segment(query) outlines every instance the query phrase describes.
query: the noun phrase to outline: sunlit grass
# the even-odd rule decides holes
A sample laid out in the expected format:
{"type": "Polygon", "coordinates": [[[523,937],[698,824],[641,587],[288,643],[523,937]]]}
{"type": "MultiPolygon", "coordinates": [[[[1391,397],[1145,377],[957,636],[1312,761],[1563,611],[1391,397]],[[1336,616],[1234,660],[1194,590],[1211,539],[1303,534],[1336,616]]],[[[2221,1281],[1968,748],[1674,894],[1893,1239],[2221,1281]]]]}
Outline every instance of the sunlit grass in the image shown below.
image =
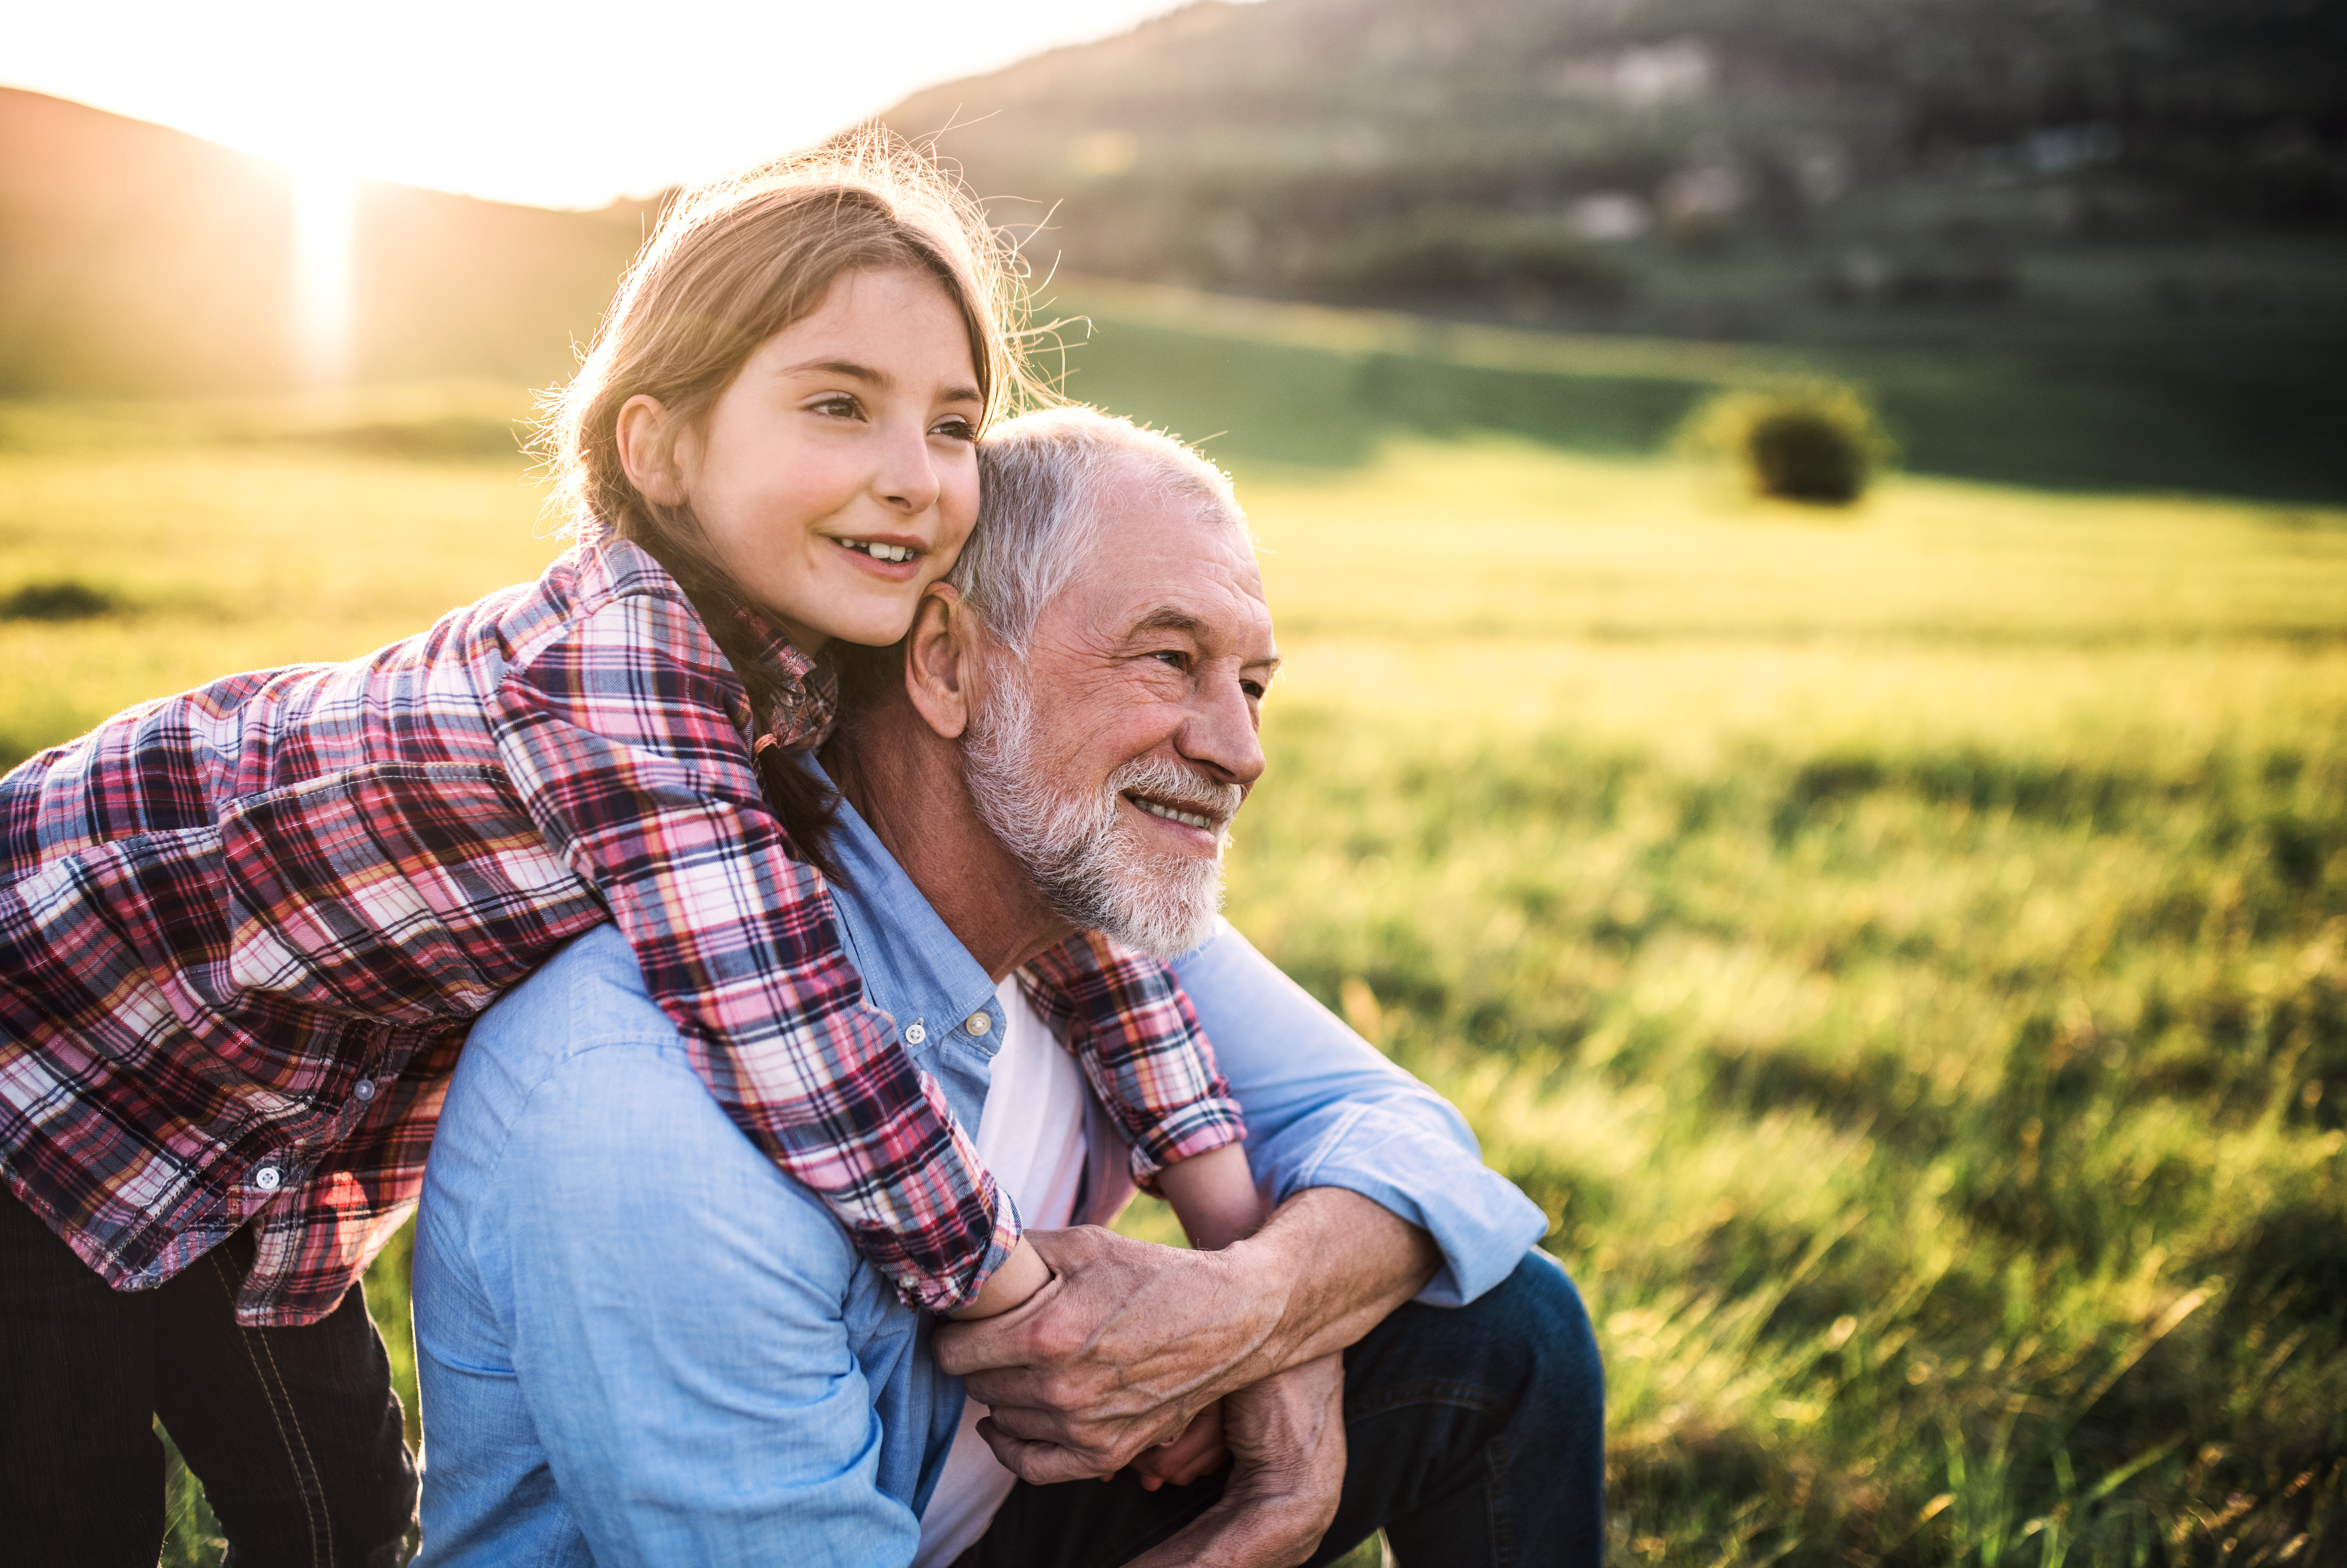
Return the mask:
{"type": "Polygon", "coordinates": [[[1357,477],[1259,476],[1246,487],[1289,659],[1267,725],[1276,769],[1242,819],[1233,916],[1294,973],[1461,1102],[1498,1163],[1541,1200],[1602,1325],[1611,1379],[1616,1551],[1624,1563],[2309,1561],[2333,1530],[2347,1446],[2347,1225],[2340,1096],[2347,1065],[2347,519],[2219,505],[1895,482],[1855,518],[1739,503],[1670,469],[1492,449],[1403,448],[1357,477]]]}
{"type": "Polygon", "coordinates": [[[0,621],[0,753],[10,762],[128,705],[231,671],[355,656],[421,629],[444,611],[497,587],[535,576],[557,545],[540,535],[539,492],[523,483],[518,461],[425,464],[340,454],[197,446],[148,451],[0,455],[0,592],[25,583],[76,581],[97,589],[121,607],[120,613],[74,622],[0,621]]]}
{"type": "MultiPolygon", "coordinates": [[[[1275,769],[1240,819],[1230,908],[1244,929],[1383,1048],[1459,1100],[1498,1163],[1539,1201],[1599,1323],[1609,1362],[1616,1563],[2311,1563],[2347,1548],[2347,517],[2209,502],[2041,494],[1896,478],[1850,515],[1752,505],[1681,469],[1490,446],[1399,446],[1365,469],[1243,471],[1287,660],[1266,721],[1275,769]]],[[[239,666],[361,652],[538,565],[550,551],[516,463],[417,463],[274,446],[0,455],[0,589],[67,578],[104,589],[122,608],[94,621],[0,624],[0,734],[20,753],[128,702],[239,666]]],[[[370,1297],[406,1378],[403,1242],[375,1271],[370,1297]]]]}

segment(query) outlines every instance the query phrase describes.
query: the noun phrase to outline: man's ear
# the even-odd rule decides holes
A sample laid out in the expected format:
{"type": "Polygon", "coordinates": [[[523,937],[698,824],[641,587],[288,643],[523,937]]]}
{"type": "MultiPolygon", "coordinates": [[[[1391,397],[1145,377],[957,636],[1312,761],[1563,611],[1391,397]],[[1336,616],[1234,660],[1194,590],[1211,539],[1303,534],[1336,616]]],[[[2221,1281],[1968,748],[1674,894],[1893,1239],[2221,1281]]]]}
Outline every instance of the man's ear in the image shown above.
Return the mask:
{"type": "Polygon", "coordinates": [[[620,409],[616,423],[616,439],[620,460],[630,483],[647,499],[658,506],[678,506],[687,500],[686,488],[678,473],[676,442],[680,435],[663,405],[647,394],[631,396],[620,409]]]}
{"type": "Polygon", "coordinates": [[[905,673],[908,697],[929,727],[943,739],[958,739],[967,730],[974,698],[970,682],[975,670],[970,638],[975,623],[954,586],[936,581],[926,589],[907,640],[905,673]]]}

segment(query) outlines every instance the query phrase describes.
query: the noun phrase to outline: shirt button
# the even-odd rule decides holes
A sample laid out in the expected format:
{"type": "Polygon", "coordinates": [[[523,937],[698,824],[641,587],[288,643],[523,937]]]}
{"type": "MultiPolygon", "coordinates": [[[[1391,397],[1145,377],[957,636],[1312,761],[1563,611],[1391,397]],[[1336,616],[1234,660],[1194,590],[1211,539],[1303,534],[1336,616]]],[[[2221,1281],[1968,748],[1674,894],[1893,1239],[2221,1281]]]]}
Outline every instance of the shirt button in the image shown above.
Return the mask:
{"type": "Polygon", "coordinates": [[[275,1165],[264,1165],[255,1172],[252,1178],[252,1185],[262,1192],[274,1192],[281,1186],[282,1179],[280,1170],[275,1165]]]}
{"type": "Polygon", "coordinates": [[[985,1012],[970,1015],[965,1026],[969,1033],[974,1036],[983,1036],[989,1032],[991,1026],[991,1020],[985,1012]]]}
{"type": "Polygon", "coordinates": [[[361,1081],[354,1086],[353,1096],[362,1103],[370,1102],[376,1092],[375,1084],[370,1081],[361,1081]]]}
{"type": "Polygon", "coordinates": [[[904,1039],[907,1044],[916,1046],[922,1044],[926,1039],[926,1030],[923,1024],[917,1021],[904,1030],[904,1039]]]}

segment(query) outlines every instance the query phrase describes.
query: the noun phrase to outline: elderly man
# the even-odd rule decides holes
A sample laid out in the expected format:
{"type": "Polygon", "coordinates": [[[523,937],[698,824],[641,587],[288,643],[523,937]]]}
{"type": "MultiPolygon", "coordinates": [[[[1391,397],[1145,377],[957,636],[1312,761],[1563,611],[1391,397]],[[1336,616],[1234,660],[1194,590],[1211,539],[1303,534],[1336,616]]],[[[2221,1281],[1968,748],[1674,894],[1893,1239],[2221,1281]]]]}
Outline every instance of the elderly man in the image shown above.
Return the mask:
{"type": "Polygon", "coordinates": [[[823,764],[844,797],[833,848],[847,875],[834,890],[844,940],[869,989],[977,1139],[1057,1277],[1003,1317],[940,1327],[898,1303],[817,1200],[759,1155],[702,1088],[622,942],[606,929],[580,939],[476,1026],[432,1152],[416,1252],[416,1321],[428,1447],[424,1512],[426,1563],[1282,1563],[1327,1561],[1380,1526],[1405,1563],[1597,1563],[1602,1553],[1602,1387],[1587,1319],[1562,1271],[1534,1251],[1540,1214],[1481,1163],[1457,1113],[1348,1032],[1215,917],[1224,830],[1263,766],[1256,712],[1278,660],[1245,526],[1219,474],[1174,443],[1082,410],[1020,419],[989,439],[982,523],[948,584],[933,589],[905,646],[863,669],[823,764]],[[1273,1212],[1257,1234],[1216,1254],[1152,1246],[1099,1229],[1132,1194],[1115,1129],[1010,976],[1044,948],[1085,927],[1172,953],[1246,1116],[1248,1163],[1273,1212]]]}

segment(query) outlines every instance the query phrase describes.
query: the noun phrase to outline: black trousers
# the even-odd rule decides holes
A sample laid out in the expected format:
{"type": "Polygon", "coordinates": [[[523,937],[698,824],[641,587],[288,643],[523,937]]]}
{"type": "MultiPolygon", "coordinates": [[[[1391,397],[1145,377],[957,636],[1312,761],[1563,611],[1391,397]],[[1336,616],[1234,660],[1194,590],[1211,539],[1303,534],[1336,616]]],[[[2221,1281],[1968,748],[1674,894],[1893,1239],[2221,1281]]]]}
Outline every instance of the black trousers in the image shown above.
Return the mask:
{"type": "MultiPolygon", "coordinates": [[[[1399,1563],[1434,1568],[1600,1568],[1604,1557],[1603,1367],[1583,1305],[1561,1266],[1534,1253],[1507,1280],[1469,1307],[1450,1310],[1406,1304],[1346,1353],[1345,1421],[1349,1456],[1337,1514],[1311,1564],[1327,1564],[1381,1527],[1399,1563]]],[[[1015,1487],[982,1538],[954,1568],[1113,1568],[1163,1541],[1221,1497],[1224,1476],[1149,1492],[1128,1470],[1108,1481],[1015,1487]]]]}
{"type": "Polygon", "coordinates": [[[15,1196],[0,1187],[0,1557],[26,1564],[154,1568],[163,1532],[163,1450],[151,1428],[158,1417],[204,1487],[229,1541],[232,1568],[387,1568],[400,1562],[415,1506],[418,1484],[384,1351],[355,1285],[329,1317],[303,1327],[248,1329],[235,1324],[233,1300],[251,1255],[251,1238],[241,1232],[155,1291],[116,1293],[15,1196]]]}

